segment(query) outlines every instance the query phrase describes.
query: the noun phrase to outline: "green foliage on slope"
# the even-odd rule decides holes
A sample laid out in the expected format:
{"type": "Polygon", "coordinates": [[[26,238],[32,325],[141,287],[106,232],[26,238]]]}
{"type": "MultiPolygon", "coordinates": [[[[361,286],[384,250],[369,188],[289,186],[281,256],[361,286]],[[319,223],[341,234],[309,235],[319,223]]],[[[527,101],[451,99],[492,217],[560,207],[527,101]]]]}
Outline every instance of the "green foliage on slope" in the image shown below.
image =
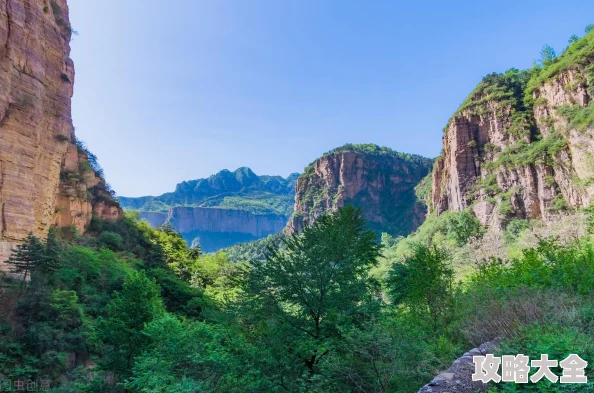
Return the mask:
{"type": "Polygon", "coordinates": [[[591,65],[594,58],[594,32],[590,31],[582,38],[574,42],[570,43],[569,47],[558,57],[553,58],[549,64],[544,64],[541,68],[536,68],[534,76],[530,80],[526,89],[526,94],[529,95],[544,83],[549,80],[555,77],[560,73],[569,70],[573,70],[580,71],[591,65]]]}
{"type": "Polygon", "coordinates": [[[255,241],[239,243],[221,250],[221,251],[225,253],[231,262],[246,262],[258,260],[264,260],[267,251],[269,247],[282,247],[283,242],[282,241],[287,235],[280,233],[279,234],[271,235],[265,238],[256,240],[255,241]]]}
{"type": "MultiPolygon", "coordinates": [[[[154,229],[130,216],[120,223],[95,222],[92,238],[65,231],[58,240],[58,252],[42,243],[44,256],[56,258],[55,269],[43,277],[35,267],[20,296],[20,281],[4,278],[1,291],[0,366],[4,375],[14,380],[48,378],[57,392],[172,392],[184,391],[233,392],[320,392],[336,391],[401,393],[415,391],[471,346],[505,335],[504,350],[535,355],[557,343],[552,353],[559,357],[575,351],[590,362],[594,353],[586,337],[592,336],[590,300],[594,286],[594,246],[589,236],[564,247],[550,239],[508,261],[486,260],[459,282],[450,251],[483,235],[470,212],[450,213],[431,218],[413,237],[404,240],[384,236],[383,246],[376,244],[376,235],[367,228],[359,210],[349,207],[321,218],[297,236],[271,238],[262,258],[231,265],[225,253],[205,255],[188,248],[172,228],[154,229]],[[391,263],[384,278],[371,274],[383,260],[380,250],[391,263]],[[407,253],[393,254],[408,242],[407,253]]],[[[37,241],[29,241],[20,248],[37,247],[37,241]]],[[[495,388],[506,392],[507,384],[495,388]]]]}
{"type": "Polygon", "coordinates": [[[455,116],[463,112],[468,112],[472,114],[483,114],[487,109],[486,103],[497,102],[500,111],[510,108],[510,117],[512,120],[512,126],[510,130],[514,135],[518,136],[527,130],[529,131],[531,126],[531,108],[524,98],[524,93],[527,85],[532,75],[532,71],[523,71],[513,68],[503,73],[493,73],[486,76],[483,79],[475,89],[468,97],[454,115],[455,116]]]}

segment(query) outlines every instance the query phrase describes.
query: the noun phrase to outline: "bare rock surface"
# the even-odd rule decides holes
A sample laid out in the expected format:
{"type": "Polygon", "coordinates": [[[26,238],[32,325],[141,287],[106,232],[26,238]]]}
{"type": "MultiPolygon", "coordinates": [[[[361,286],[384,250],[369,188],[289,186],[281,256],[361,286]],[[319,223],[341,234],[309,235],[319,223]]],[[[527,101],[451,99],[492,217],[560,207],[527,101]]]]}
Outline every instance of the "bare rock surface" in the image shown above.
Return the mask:
{"type": "Polygon", "coordinates": [[[472,377],[475,367],[473,361],[473,356],[483,356],[494,351],[499,341],[495,340],[484,344],[467,352],[461,357],[454,361],[454,362],[447,371],[441,373],[437,376],[429,383],[420,389],[417,393],[474,393],[480,391],[484,391],[488,389],[489,385],[479,381],[472,381],[472,377]]]}
{"type": "Polygon", "coordinates": [[[323,156],[310,165],[297,181],[294,213],[286,228],[287,233],[299,232],[305,225],[313,223],[317,217],[349,204],[362,208],[365,217],[373,227],[394,235],[407,235],[424,221],[426,209],[420,206],[420,202],[415,195],[415,187],[430,171],[432,160],[417,156],[410,159],[400,156],[395,152],[376,153],[380,148],[376,146],[374,152],[367,152],[352,148],[339,148],[323,156]]]}
{"type": "Polygon", "coordinates": [[[22,240],[30,232],[43,238],[52,225],[73,225],[82,231],[88,226],[93,213],[108,219],[118,219],[122,212],[111,197],[102,193],[99,189],[104,181],[85,165],[87,158],[76,146],[71,113],[71,100],[75,75],[69,44],[72,32],[68,17],[68,7],[65,0],[0,0],[0,262],[6,259],[12,246],[22,240]]]}
{"type": "Polygon", "coordinates": [[[556,218],[555,211],[562,203],[571,208],[588,206],[594,193],[594,168],[592,156],[594,149],[594,127],[577,130],[560,113],[562,108],[572,106],[584,109],[591,101],[587,71],[567,70],[545,82],[533,92],[534,106],[525,108],[515,108],[507,101],[494,98],[478,89],[469,99],[470,104],[463,107],[453,117],[444,131],[442,155],[438,159],[433,169],[431,209],[438,214],[472,208],[482,223],[496,229],[500,229],[501,221],[499,215],[527,219],[541,219],[546,222],[552,222],[556,218]],[[525,153],[539,142],[553,135],[564,143],[564,147],[552,153],[543,149],[514,163],[513,158],[525,153]],[[529,120],[518,127],[517,113],[523,110],[529,120]]]}
{"type": "Polygon", "coordinates": [[[155,227],[168,222],[177,230],[182,234],[197,231],[222,232],[232,232],[248,234],[258,237],[262,237],[282,231],[286,223],[286,216],[274,214],[263,214],[259,215],[243,210],[224,209],[218,208],[190,207],[174,207],[168,212],[140,212],[141,218],[146,219],[155,227]]]}

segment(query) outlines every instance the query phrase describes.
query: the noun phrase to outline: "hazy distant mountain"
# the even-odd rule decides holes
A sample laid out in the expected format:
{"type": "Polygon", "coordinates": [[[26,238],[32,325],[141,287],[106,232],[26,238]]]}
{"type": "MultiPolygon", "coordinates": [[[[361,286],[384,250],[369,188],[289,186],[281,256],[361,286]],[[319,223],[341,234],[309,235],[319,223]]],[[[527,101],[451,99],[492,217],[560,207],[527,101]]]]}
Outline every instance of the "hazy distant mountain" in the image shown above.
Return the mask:
{"type": "Polygon", "coordinates": [[[175,191],[158,196],[150,196],[134,198],[120,197],[120,202],[124,208],[138,210],[142,218],[147,219],[154,227],[168,222],[183,235],[189,243],[197,241],[205,251],[213,251],[243,241],[250,241],[281,231],[287,222],[293,211],[295,185],[299,174],[293,174],[285,178],[278,176],[258,176],[249,168],[243,167],[234,171],[224,170],[208,178],[186,181],[177,185],[175,191]]]}

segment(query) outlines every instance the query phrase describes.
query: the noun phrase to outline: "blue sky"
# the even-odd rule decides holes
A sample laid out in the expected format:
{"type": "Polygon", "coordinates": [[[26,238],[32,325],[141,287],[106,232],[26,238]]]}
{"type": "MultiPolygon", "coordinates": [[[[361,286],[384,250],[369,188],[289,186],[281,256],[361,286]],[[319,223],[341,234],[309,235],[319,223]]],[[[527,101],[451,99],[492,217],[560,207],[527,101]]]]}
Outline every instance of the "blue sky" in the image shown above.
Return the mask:
{"type": "Polygon", "coordinates": [[[156,195],[172,190],[179,181],[206,177],[220,170],[248,166],[259,174],[287,175],[301,170],[322,153],[345,143],[374,143],[402,151],[434,157],[440,153],[442,130],[450,116],[486,73],[530,67],[545,43],[561,52],[571,34],[582,35],[585,24],[594,23],[594,2],[582,0],[415,1],[231,0],[70,0],[71,22],[79,34],[71,43],[76,75],[73,116],[77,134],[96,153],[113,188],[123,196],[156,195]]]}

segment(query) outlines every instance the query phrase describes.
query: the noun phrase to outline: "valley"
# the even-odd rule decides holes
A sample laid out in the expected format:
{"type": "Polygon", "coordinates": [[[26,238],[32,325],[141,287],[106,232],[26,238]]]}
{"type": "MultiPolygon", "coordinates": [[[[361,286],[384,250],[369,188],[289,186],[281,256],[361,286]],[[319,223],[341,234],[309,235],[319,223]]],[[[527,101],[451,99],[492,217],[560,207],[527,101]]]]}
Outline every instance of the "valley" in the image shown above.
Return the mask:
{"type": "MultiPolygon", "coordinates": [[[[258,175],[246,166],[179,183],[173,191],[154,196],[118,197],[92,149],[79,139],[72,112],[75,76],[70,44],[74,33],[66,0],[7,0],[0,7],[0,105],[0,389],[19,390],[35,382],[54,393],[254,393],[367,393],[586,392],[594,390],[594,203],[594,25],[587,25],[582,36],[572,35],[560,54],[546,44],[533,67],[486,74],[439,131],[441,155],[429,158],[370,143],[347,143],[325,152],[291,176],[258,175]],[[535,360],[545,353],[560,361],[576,353],[590,365],[584,369],[585,383],[559,384],[545,379],[524,384],[471,381],[471,355],[491,353],[500,356],[521,353],[535,360]]],[[[152,138],[147,130],[126,129],[140,138],[152,138]]],[[[253,91],[242,105],[261,103],[253,91]]],[[[254,65],[230,62],[234,71],[254,65]]],[[[133,102],[128,116],[145,103],[133,102]]],[[[127,38],[118,37],[117,45],[128,46],[127,38]]],[[[229,161],[238,150],[225,149],[229,161]]],[[[301,136],[290,135],[292,143],[298,143],[301,136]]],[[[222,60],[215,49],[208,56],[222,60]]],[[[230,91],[224,102],[235,102],[230,91]]],[[[192,104],[192,115],[203,113],[192,104]]],[[[411,131],[396,130],[402,138],[411,131]]],[[[160,87],[159,98],[170,88],[160,87]]],[[[249,115],[260,116],[252,107],[249,115]]]]}

